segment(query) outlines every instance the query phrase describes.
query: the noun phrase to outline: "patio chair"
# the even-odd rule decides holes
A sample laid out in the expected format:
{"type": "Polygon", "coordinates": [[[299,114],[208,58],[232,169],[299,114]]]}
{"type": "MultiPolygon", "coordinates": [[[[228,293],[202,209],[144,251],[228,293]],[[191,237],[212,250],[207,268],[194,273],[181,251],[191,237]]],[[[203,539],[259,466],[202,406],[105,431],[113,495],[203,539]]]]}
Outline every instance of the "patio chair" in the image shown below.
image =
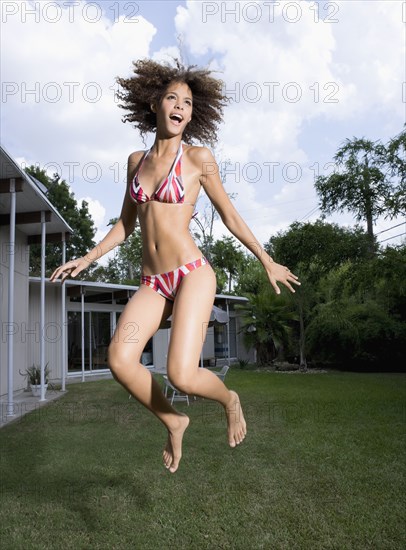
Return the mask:
{"type": "Polygon", "coordinates": [[[163,375],[163,379],[165,387],[164,393],[166,398],[168,398],[168,389],[171,389],[172,393],[171,398],[171,405],[172,405],[174,401],[184,401],[186,400],[189,407],[189,397],[188,395],[181,392],[176,388],[172,385],[167,376],[168,375],[163,375]]]}
{"type": "Polygon", "coordinates": [[[224,365],[220,371],[218,371],[210,369],[211,371],[223,381],[224,381],[226,375],[230,367],[228,366],[230,365],[224,365]]]}

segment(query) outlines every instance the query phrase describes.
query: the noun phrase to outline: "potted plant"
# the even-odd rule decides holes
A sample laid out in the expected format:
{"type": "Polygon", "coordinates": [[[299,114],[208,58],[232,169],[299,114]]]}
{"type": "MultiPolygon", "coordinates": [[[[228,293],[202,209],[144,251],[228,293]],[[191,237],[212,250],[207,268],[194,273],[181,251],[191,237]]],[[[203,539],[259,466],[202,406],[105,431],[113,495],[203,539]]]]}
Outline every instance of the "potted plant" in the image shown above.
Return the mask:
{"type": "MultiPolygon", "coordinates": [[[[41,370],[40,366],[33,365],[26,369],[26,375],[29,381],[33,396],[41,396],[41,370]]],[[[45,393],[48,386],[48,380],[50,372],[49,373],[48,362],[44,367],[45,393]]]]}

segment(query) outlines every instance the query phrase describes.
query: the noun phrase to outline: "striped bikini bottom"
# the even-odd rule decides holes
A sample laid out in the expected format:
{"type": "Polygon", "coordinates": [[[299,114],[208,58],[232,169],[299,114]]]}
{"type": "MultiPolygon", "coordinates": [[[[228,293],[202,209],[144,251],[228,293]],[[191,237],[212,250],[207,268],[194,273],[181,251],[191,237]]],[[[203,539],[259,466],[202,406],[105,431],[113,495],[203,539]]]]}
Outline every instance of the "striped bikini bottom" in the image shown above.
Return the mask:
{"type": "Polygon", "coordinates": [[[141,283],[151,288],[166,298],[172,301],[174,300],[177,292],[182,280],[187,274],[196,269],[209,263],[205,256],[196,260],[181,266],[172,271],[160,274],[150,275],[141,275],[141,283]]]}

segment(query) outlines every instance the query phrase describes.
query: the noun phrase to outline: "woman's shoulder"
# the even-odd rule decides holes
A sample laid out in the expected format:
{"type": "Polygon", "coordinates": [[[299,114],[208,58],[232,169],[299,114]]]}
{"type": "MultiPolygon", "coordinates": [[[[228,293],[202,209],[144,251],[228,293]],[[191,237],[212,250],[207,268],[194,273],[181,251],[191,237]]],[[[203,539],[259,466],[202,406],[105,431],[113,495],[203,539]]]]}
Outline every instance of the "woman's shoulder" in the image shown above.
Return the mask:
{"type": "MultiPolygon", "coordinates": [[[[202,178],[219,173],[219,168],[215,159],[211,151],[208,147],[202,146],[190,146],[187,150],[188,158],[192,163],[202,178]]],[[[203,181],[201,178],[201,184],[203,181]]]]}
{"type": "Polygon", "coordinates": [[[128,161],[129,164],[137,164],[145,152],[146,151],[141,150],[139,151],[135,151],[129,154],[128,161]]]}
{"type": "Polygon", "coordinates": [[[128,173],[133,175],[136,171],[140,163],[142,158],[145,151],[135,151],[131,153],[130,153],[128,158],[127,165],[128,173]]]}
{"type": "Polygon", "coordinates": [[[189,145],[185,151],[190,159],[195,162],[200,164],[204,162],[212,162],[214,159],[213,155],[209,148],[205,146],[201,146],[189,145]]]}

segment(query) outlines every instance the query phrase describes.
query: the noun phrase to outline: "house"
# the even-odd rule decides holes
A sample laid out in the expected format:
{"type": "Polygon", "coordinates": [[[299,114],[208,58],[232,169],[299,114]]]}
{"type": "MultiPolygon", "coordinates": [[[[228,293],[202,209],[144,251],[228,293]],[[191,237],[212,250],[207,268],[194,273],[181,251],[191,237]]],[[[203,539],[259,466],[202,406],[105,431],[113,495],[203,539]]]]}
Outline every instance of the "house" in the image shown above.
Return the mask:
{"type": "MultiPolygon", "coordinates": [[[[137,286],[121,285],[68,279],[63,285],[46,281],[45,288],[45,299],[46,307],[44,328],[45,340],[45,357],[51,369],[51,380],[61,381],[64,376],[84,380],[93,376],[110,372],[107,361],[107,350],[119,317],[127,302],[138,288],[137,286]],[[66,341],[65,352],[61,353],[63,333],[66,341]]],[[[231,362],[243,358],[253,361],[252,351],[246,352],[240,332],[240,318],[233,305],[245,302],[246,298],[233,296],[217,295],[215,301],[216,306],[229,313],[229,324],[209,326],[203,347],[202,360],[203,364],[221,365],[228,360],[228,354],[231,362]]],[[[33,363],[39,364],[39,352],[38,341],[40,332],[39,319],[41,296],[41,279],[33,276],[29,281],[29,325],[34,337],[29,340],[28,356],[33,363]]],[[[144,365],[153,365],[160,370],[165,369],[168,343],[170,336],[170,328],[162,328],[154,335],[145,348],[141,360],[144,365]]]]}
{"type": "MultiPolygon", "coordinates": [[[[0,147],[0,306],[1,328],[0,357],[0,396],[7,395],[7,416],[13,416],[13,393],[24,385],[24,381],[19,372],[30,364],[27,341],[31,336],[28,322],[29,314],[29,245],[40,243],[45,255],[45,243],[60,241],[65,244],[66,240],[73,231],[64,219],[48,200],[40,183],[24,172],[4,148],[0,147]]],[[[45,256],[43,256],[40,287],[41,303],[39,318],[39,326],[44,327],[45,309],[45,256]]],[[[38,335],[39,360],[41,365],[45,367],[45,335],[40,331],[38,335]]]]}

